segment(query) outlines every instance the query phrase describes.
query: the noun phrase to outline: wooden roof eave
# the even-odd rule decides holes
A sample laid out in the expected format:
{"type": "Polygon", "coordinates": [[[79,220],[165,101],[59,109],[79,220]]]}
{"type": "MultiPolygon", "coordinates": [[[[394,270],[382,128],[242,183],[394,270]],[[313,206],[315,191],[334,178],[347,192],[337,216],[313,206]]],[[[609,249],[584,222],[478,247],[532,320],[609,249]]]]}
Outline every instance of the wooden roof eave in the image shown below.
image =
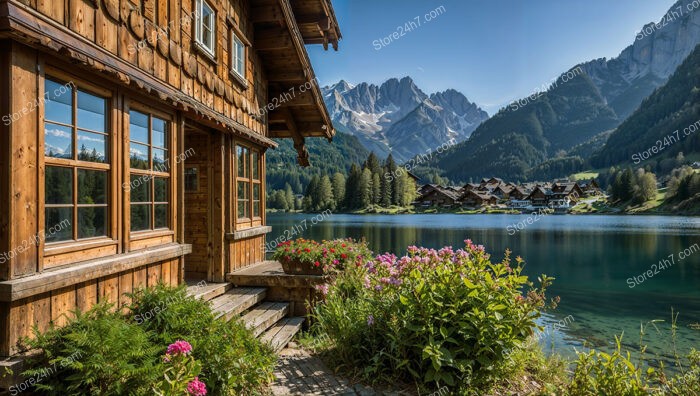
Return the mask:
{"type": "MultiPolygon", "coordinates": [[[[310,59],[304,45],[304,41],[298,28],[291,4],[288,0],[279,0],[280,6],[292,39],[293,44],[298,57],[302,65],[304,75],[311,84],[311,92],[314,98],[316,109],[320,111],[322,122],[326,127],[324,134],[328,140],[332,140],[335,134],[330,116],[324,103],[322,94],[313,70],[310,59]]],[[[313,136],[300,129],[299,133],[304,137],[313,136]]]]}

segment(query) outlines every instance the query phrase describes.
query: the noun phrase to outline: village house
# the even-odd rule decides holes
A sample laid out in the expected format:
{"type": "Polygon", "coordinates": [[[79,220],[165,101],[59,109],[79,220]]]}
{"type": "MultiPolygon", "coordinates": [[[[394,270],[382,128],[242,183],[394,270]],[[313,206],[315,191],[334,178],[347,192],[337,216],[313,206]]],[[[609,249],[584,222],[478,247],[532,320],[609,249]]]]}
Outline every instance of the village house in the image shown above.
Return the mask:
{"type": "MultiPolygon", "coordinates": [[[[330,0],[147,0],[41,1],[0,0],[0,45],[2,49],[0,87],[0,112],[11,120],[0,128],[0,253],[0,357],[16,355],[20,338],[31,336],[33,327],[44,330],[52,323],[64,325],[74,309],[87,310],[101,300],[121,306],[130,302],[125,294],[144,286],[204,281],[214,285],[207,291],[209,298],[231,290],[232,272],[263,263],[266,227],[265,206],[265,151],[277,147],[272,138],[292,138],[301,165],[309,165],[305,137],[332,138],[335,134],[304,45],[316,44],[337,49],[340,32],[330,0]]],[[[275,319],[300,315],[294,304],[278,304],[275,319]]]]}
{"type": "Polygon", "coordinates": [[[578,181],[578,185],[583,194],[584,197],[589,197],[593,196],[600,195],[602,192],[598,184],[595,179],[592,179],[588,181],[578,181]]]}
{"type": "Polygon", "coordinates": [[[416,206],[429,207],[437,206],[442,207],[451,207],[458,206],[460,197],[458,193],[452,189],[439,186],[435,186],[435,187],[428,189],[426,193],[419,196],[414,203],[416,206]]]}
{"type": "Polygon", "coordinates": [[[468,190],[460,197],[460,201],[463,206],[472,207],[480,207],[494,205],[498,203],[498,197],[494,196],[489,193],[475,190],[468,190]]]}

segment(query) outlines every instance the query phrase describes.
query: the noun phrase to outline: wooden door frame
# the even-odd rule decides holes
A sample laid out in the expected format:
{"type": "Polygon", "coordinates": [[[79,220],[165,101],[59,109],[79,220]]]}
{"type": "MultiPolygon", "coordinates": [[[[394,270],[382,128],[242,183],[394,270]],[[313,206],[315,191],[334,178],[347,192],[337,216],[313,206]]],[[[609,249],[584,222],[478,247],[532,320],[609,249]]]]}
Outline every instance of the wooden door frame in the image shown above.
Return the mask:
{"type": "MultiPolygon", "coordinates": [[[[225,230],[224,225],[227,202],[225,200],[225,189],[224,183],[226,171],[225,166],[225,160],[226,150],[224,150],[225,135],[220,131],[202,126],[191,120],[185,120],[185,142],[194,135],[206,136],[207,140],[206,146],[208,150],[207,155],[206,168],[207,181],[206,190],[207,198],[206,202],[207,208],[206,228],[207,232],[207,260],[206,264],[207,270],[206,281],[211,282],[225,282],[224,253],[224,244],[225,230]]],[[[187,168],[187,159],[183,168],[187,168]]],[[[183,211],[187,213],[186,206],[183,211]]],[[[188,220],[185,215],[184,221],[188,220]]],[[[185,233],[187,228],[185,224],[185,233]]]]}

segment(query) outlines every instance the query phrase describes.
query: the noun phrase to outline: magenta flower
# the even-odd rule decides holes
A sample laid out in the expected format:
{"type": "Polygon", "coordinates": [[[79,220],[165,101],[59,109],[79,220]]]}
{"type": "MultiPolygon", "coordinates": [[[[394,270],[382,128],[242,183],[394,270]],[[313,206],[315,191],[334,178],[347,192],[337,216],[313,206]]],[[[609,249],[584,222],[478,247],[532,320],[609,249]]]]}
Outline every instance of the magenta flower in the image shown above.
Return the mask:
{"type": "Polygon", "coordinates": [[[168,346],[166,354],[171,356],[178,355],[188,355],[192,350],[191,344],[186,341],[179,340],[174,343],[168,346]]]}
{"type": "Polygon", "coordinates": [[[205,383],[201,382],[198,377],[195,377],[194,380],[189,383],[187,387],[187,391],[190,395],[195,396],[203,396],[207,395],[207,391],[205,383]]]}

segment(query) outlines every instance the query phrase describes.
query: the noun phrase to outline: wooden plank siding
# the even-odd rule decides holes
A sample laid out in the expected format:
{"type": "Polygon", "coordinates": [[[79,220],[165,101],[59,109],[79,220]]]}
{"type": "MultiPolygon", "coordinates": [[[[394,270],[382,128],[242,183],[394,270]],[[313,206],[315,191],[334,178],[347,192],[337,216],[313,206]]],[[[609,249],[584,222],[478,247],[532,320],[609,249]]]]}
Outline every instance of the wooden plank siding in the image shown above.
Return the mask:
{"type": "MultiPolygon", "coordinates": [[[[233,271],[265,260],[265,150],[277,146],[271,137],[293,137],[296,142],[310,136],[331,138],[334,133],[322,101],[290,0],[207,0],[217,14],[213,58],[197,45],[192,17],[195,0],[0,0],[0,115],[21,115],[9,123],[0,122],[0,255],[12,251],[9,257],[0,256],[0,356],[11,356],[18,352],[20,339],[32,336],[33,325],[44,331],[50,324],[65,325],[75,310],[88,310],[101,301],[112,304],[119,311],[131,302],[128,294],[139,288],[182,284],[186,278],[222,282],[233,271]],[[72,124],[60,125],[72,131],[72,150],[76,150],[78,125],[77,89],[105,99],[105,131],[85,132],[105,135],[105,162],[43,155],[52,142],[44,136],[45,78],[72,84],[72,124]],[[47,166],[72,168],[72,197],[53,207],[70,208],[74,222],[79,220],[81,200],[78,168],[106,173],[105,200],[105,221],[93,237],[83,238],[78,224],[71,224],[73,234],[52,243],[44,240],[46,203],[51,191],[45,187],[47,166]],[[143,169],[132,163],[131,110],[149,114],[149,131],[154,116],[167,122],[167,170],[143,169]],[[238,221],[235,148],[238,143],[260,154],[260,214],[245,221],[238,221]],[[149,184],[152,208],[149,225],[131,228],[131,176],[148,172],[166,181],[168,199],[156,204],[156,183],[149,184]],[[315,90],[285,112],[286,120],[275,119],[278,133],[269,132],[274,110],[259,111],[268,107],[270,91],[285,92],[311,82],[315,90]],[[246,45],[245,78],[232,72],[231,39],[234,31],[246,45]],[[286,47],[275,47],[276,38],[262,34],[260,40],[276,48],[256,49],[256,34],[268,31],[272,25],[286,47]],[[186,169],[194,167],[198,169],[197,191],[185,189],[186,169]],[[155,222],[155,212],[167,205],[167,223],[155,222]],[[270,20],[263,7],[278,8],[270,20]]],[[[329,19],[328,0],[297,0],[293,7],[301,7],[305,18],[329,19]]],[[[155,146],[149,137],[149,159],[155,146]]]]}
{"type": "Polygon", "coordinates": [[[59,289],[10,303],[0,303],[0,319],[0,326],[4,327],[0,333],[0,355],[8,356],[18,352],[18,343],[25,337],[33,337],[32,327],[37,325],[40,330],[46,330],[50,324],[63,325],[71,318],[76,310],[86,311],[92,307],[98,302],[107,302],[119,308],[130,303],[130,298],[124,294],[129,293],[138,288],[147,286],[142,274],[149,273],[149,285],[161,282],[167,285],[175,286],[179,284],[179,274],[173,275],[172,271],[178,272],[178,259],[162,262],[138,269],[125,272],[119,275],[110,276],[59,289]]]}

